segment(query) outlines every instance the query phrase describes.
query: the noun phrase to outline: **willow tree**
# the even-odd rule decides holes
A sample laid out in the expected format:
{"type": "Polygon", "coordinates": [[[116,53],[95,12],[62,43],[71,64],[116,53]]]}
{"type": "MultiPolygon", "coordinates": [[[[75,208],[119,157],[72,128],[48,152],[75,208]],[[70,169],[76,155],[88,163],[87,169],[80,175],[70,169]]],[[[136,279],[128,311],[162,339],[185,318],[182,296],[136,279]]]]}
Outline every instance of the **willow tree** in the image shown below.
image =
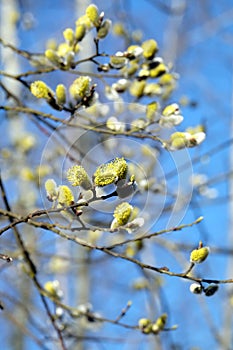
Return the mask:
{"type": "MultiPolygon", "coordinates": [[[[173,94],[176,89],[179,76],[174,70],[171,62],[166,62],[159,54],[159,46],[155,38],[142,39],[140,35],[129,33],[122,23],[114,23],[92,3],[77,21],[64,30],[62,41],[48,40],[43,53],[36,53],[21,49],[1,38],[2,50],[8,50],[26,60],[24,72],[2,71],[3,80],[1,88],[5,97],[1,107],[4,117],[4,127],[14,137],[2,140],[2,166],[0,186],[2,199],[1,218],[1,254],[3,270],[0,295],[1,299],[2,316],[25,335],[25,344],[30,344],[30,339],[41,349],[72,349],[90,342],[122,345],[126,340],[132,347],[135,341],[162,347],[164,336],[177,331],[177,309],[164,300],[164,289],[168,288],[175,294],[178,282],[184,293],[201,294],[203,298],[214,295],[218,290],[218,284],[232,281],[209,279],[199,273],[199,263],[204,265],[210,250],[202,241],[192,240],[191,249],[180,250],[176,235],[179,231],[180,244],[188,229],[202,221],[204,217],[197,217],[192,223],[183,220],[191,199],[194,180],[189,149],[199,146],[206,138],[203,125],[192,125],[187,129],[182,128],[184,100],[174,101],[173,94]],[[83,303],[80,297],[81,283],[76,272],[82,266],[89,274],[89,303],[83,303]],[[124,38],[125,48],[117,50],[111,43],[117,37],[124,38]],[[22,92],[19,98],[8,84],[12,80],[21,86],[22,92]],[[13,127],[14,117],[22,121],[23,128],[13,127]],[[92,66],[91,72],[83,72],[82,65],[87,62],[92,66]],[[18,298],[18,290],[29,283],[23,297],[18,298]],[[94,48],[94,54],[85,56],[85,47],[94,48]],[[21,317],[16,318],[20,309],[21,317]]],[[[190,316],[184,312],[183,318],[190,316]]]]}

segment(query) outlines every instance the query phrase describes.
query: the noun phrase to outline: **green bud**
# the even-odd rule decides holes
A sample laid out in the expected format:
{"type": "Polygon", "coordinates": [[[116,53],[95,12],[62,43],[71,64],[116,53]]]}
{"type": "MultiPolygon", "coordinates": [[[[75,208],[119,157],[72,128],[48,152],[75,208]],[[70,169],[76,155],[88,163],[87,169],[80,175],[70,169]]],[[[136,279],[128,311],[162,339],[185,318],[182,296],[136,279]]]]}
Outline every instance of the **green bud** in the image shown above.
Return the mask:
{"type": "Polygon", "coordinates": [[[174,103],[173,104],[166,106],[162,112],[162,115],[165,116],[170,116],[174,114],[176,115],[180,113],[180,110],[178,104],[174,103]]]}
{"type": "Polygon", "coordinates": [[[159,80],[160,85],[164,86],[167,85],[173,85],[175,83],[175,79],[177,79],[177,76],[174,75],[176,74],[166,73],[162,75],[159,80]]]}
{"type": "Polygon", "coordinates": [[[60,105],[64,105],[66,101],[66,87],[62,84],[58,84],[56,88],[56,95],[57,103],[60,105]]]}
{"type": "Polygon", "coordinates": [[[127,48],[127,57],[130,59],[134,59],[138,58],[142,55],[143,51],[142,47],[141,47],[137,45],[132,45],[127,48]]]}
{"type": "Polygon", "coordinates": [[[190,262],[195,263],[202,263],[208,257],[210,249],[208,248],[210,247],[200,247],[202,248],[195,249],[191,252],[190,257],[190,262]]]}
{"type": "Polygon", "coordinates": [[[110,57],[110,65],[111,67],[116,69],[120,69],[126,65],[127,61],[127,60],[123,55],[121,52],[117,52],[119,53],[116,53],[116,55],[110,57]]]}
{"type": "Polygon", "coordinates": [[[143,318],[139,320],[138,323],[139,328],[144,334],[148,334],[152,333],[152,323],[149,319],[143,318]]]}
{"type": "Polygon", "coordinates": [[[162,314],[156,321],[152,326],[152,331],[154,334],[158,334],[160,331],[164,329],[167,319],[167,314],[162,314]]]}
{"type": "Polygon", "coordinates": [[[111,21],[107,19],[107,20],[104,21],[101,26],[98,30],[97,35],[98,39],[102,39],[106,37],[108,35],[111,25],[111,21]]]}
{"type": "Polygon", "coordinates": [[[81,41],[84,37],[86,33],[86,29],[84,25],[80,24],[82,25],[78,25],[75,30],[75,38],[77,41],[81,41]]]}
{"type": "Polygon", "coordinates": [[[146,118],[151,121],[154,121],[157,110],[158,112],[159,107],[159,103],[155,101],[154,101],[150,103],[149,103],[146,108],[146,118]]]}
{"type": "Polygon", "coordinates": [[[86,14],[82,16],[78,18],[79,19],[75,22],[76,26],[83,25],[88,32],[93,26],[93,25],[88,16],[86,14]]]}
{"type": "Polygon", "coordinates": [[[143,55],[146,59],[152,59],[157,52],[158,50],[158,45],[156,41],[152,39],[145,41],[142,43],[143,55]]]}
{"type": "Polygon", "coordinates": [[[171,145],[172,149],[177,150],[179,150],[185,148],[187,146],[187,142],[186,139],[182,138],[176,138],[172,141],[171,145]]]}
{"type": "Polygon", "coordinates": [[[94,25],[97,24],[99,17],[98,9],[96,5],[92,4],[91,4],[87,7],[86,11],[86,15],[89,19],[94,25]]]}
{"type": "Polygon", "coordinates": [[[53,50],[51,49],[47,49],[45,52],[45,57],[51,62],[56,65],[59,65],[60,63],[60,58],[58,54],[53,50]]]}
{"type": "Polygon", "coordinates": [[[151,78],[155,78],[159,77],[165,73],[167,72],[167,68],[165,64],[164,63],[160,63],[158,66],[150,70],[150,76],[151,78]]]}
{"type": "Polygon", "coordinates": [[[162,89],[160,85],[156,83],[149,83],[148,85],[147,83],[144,89],[144,95],[151,96],[160,96],[162,92],[162,89]]]}
{"type": "Polygon", "coordinates": [[[48,200],[53,201],[55,201],[57,198],[58,194],[58,190],[56,182],[52,179],[48,179],[45,183],[45,188],[48,200]]]}
{"type": "Polygon", "coordinates": [[[65,185],[62,185],[58,187],[58,201],[61,205],[65,205],[68,206],[74,203],[74,197],[72,192],[69,187],[65,185]]]}
{"type": "Polygon", "coordinates": [[[151,321],[150,320],[145,318],[141,318],[140,320],[139,318],[138,325],[140,329],[142,329],[149,325],[150,323],[151,325],[151,321]]]}
{"type": "Polygon", "coordinates": [[[71,45],[72,45],[74,41],[74,33],[73,29],[69,28],[68,28],[64,30],[63,33],[64,38],[70,46],[71,45]]]}
{"type": "Polygon", "coordinates": [[[140,81],[134,80],[136,81],[133,81],[129,89],[130,94],[135,97],[138,98],[140,98],[143,94],[145,86],[146,86],[146,82],[144,81],[140,81]]]}

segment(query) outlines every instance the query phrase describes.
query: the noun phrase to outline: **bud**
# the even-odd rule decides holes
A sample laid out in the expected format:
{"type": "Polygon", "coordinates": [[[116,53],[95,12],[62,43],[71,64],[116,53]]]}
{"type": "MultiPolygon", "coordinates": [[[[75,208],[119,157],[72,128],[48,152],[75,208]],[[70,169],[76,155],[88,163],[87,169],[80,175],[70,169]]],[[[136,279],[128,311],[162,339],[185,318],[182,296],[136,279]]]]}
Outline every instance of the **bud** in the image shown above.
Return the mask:
{"type": "Polygon", "coordinates": [[[201,216],[196,219],[196,223],[200,223],[204,218],[205,217],[201,216]]]}
{"type": "Polygon", "coordinates": [[[146,118],[151,121],[154,121],[156,114],[157,110],[158,112],[159,107],[159,103],[155,101],[154,101],[150,103],[146,106],[146,118]]]}
{"type": "Polygon", "coordinates": [[[139,71],[137,76],[140,80],[148,78],[150,75],[150,73],[148,69],[144,68],[145,69],[142,69],[139,71]]]}
{"type": "Polygon", "coordinates": [[[124,123],[119,121],[116,117],[112,116],[113,117],[109,117],[106,123],[106,127],[111,130],[119,132],[121,132],[125,131],[125,125],[124,123]]]}
{"type": "Polygon", "coordinates": [[[201,294],[202,292],[202,286],[198,283],[192,283],[190,286],[190,292],[194,294],[201,294]]]}
{"type": "Polygon", "coordinates": [[[130,63],[130,64],[122,68],[122,72],[124,76],[124,77],[128,77],[134,75],[137,71],[139,67],[139,64],[134,61],[133,61],[131,62],[130,63]]]}
{"type": "MultiPolygon", "coordinates": [[[[69,51],[65,56],[64,59],[65,57],[64,64],[66,65],[66,69],[73,68],[75,68],[74,57],[75,59],[75,53],[73,51],[69,51]]],[[[77,49],[78,51],[79,47],[78,44],[77,46],[76,44],[75,50],[77,49]]]]}
{"type": "Polygon", "coordinates": [[[110,162],[105,164],[100,165],[96,170],[93,176],[95,185],[98,186],[104,186],[117,182],[117,181],[125,178],[128,170],[127,164],[124,158],[120,158],[116,158],[110,162]]]}
{"type": "Polygon", "coordinates": [[[92,4],[91,4],[87,7],[86,11],[86,15],[93,24],[96,25],[98,21],[99,17],[98,9],[96,5],[92,4]]]}
{"type": "Polygon", "coordinates": [[[108,35],[111,25],[111,21],[109,20],[105,20],[102,24],[100,28],[98,30],[97,35],[98,39],[102,39],[106,37],[108,35]]]}
{"type": "Polygon", "coordinates": [[[60,285],[59,281],[55,280],[53,281],[49,281],[45,283],[44,288],[51,296],[55,298],[60,299],[62,298],[63,294],[62,290],[60,289],[60,285]]]}
{"type": "Polygon", "coordinates": [[[131,130],[134,131],[140,131],[145,129],[148,124],[147,123],[143,118],[140,118],[133,120],[131,124],[131,130]]]}
{"type": "Polygon", "coordinates": [[[84,25],[81,24],[77,26],[75,30],[75,38],[77,41],[81,41],[84,37],[86,33],[86,29],[84,25]]]}
{"type": "Polygon", "coordinates": [[[187,146],[190,147],[195,147],[195,146],[200,144],[201,143],[205,140],[206,134],[203,132],[197,132],[199,133],[192,134],[186,133],[188,134],[187,137],[187,146]]]}
{"type": "Polygon", "coordinates": [[[158,45],[156,41],[152,39],[145,41],[142,43],[143,55],[146,59],[150,59],[154,57],[154,56],[158,50],[158,45]]]}
{"type": "Polygon", "coordinates": [[[160,331],[164,329],[167,319],[167,314],[162,314],[156,321],[152,326],[152,331],[154,334],[158,334],[160,331]]]}
{"type": "Polygon", "coordinates": [[[129,89],[130,94],[135,97],[138,98],[140,98],[143,94],[145,86],[146,86],[146,82],[144,81],[140,81],[134,80],[131,85],[129,89]]]}
{"type": "Polygon", "coordinates": [[[48,179],[45,183],[45,188],[48,200],[51,201],[55,201],[57,198],[58,194],[58,190],[56,182],[52,179],[48,179]]]}
{"type": "Polygon", "coordinates": [[[167,86],[171,85],[174,85],[176,80],[178,77],[179,76],[173,73],[166,73],[162,75],[159,80],[160,85],[164,86],[169,85],[167,86]]]}
{"type": "Polygon", "coordinates": [[[64,30],[63,33],[64,38],[70,46],[71,45],[72,45],[74,41],[74,33],[73,29],[69,28],[68,28],[64,30]]]}
{"type": "Polygon", "coordinates": [[[181,138],[177,138],[173,140],[171,146],[173,147],[170,149],[174,150],[178,150],[182,149],[186,147],[186,143],[185,139],[181,138]]]}
{"type": "Polygon", "coordinates": [[[137,45],[132,45],[130,46],[129,46],[126,52],[127,52],[127,57],[130,59],[134,59],[138,58],[142,55],[143,51],[142,47],[141,47],[137,45]]]}
{"type": "Polygon", "coordinates": [[[66,101],[66,89],[64,85],[62,84],[58,84],[56,88],[56,95],[57,103],[60,105],[64,105],[66,101]]]}
{"type": "Polygon", "coordinates": [[[88,190],[92,188],[92,185],[88,175],[83,167],[78,165],[76,165],[67,170],[67,178],[69,182],[70,182],[72,186],[80,186],[86,190],[88,190]]]}
{"type": "Polygon", "coordinates": [[[76,26],[83,25],[87,31],[91,29],[93,26],[93,25],[88,16],[86,14],[82,16],[78,18],[79,19],[75,22],[76,26]]]}
{"type": "Polygon", "coordinates": [[[180,110],[178,104],[174,103],[172,104],[167,106],[163,109],[162,114],[163,116],[167,116],[167,117],[172,115],[176,115],[180,113],[180,110]]]}
{"type": "Polygon", "coordinates": [[[62,205],[68,206],[74,203],[74,197],[72,192],[69,187],[65,185],[62,185],[58,187],[58,202],[62,205]]]}
{"type": "Polygon", "coordinates": [[[43,98],[47,99],[50,98],[51,91],[47,85],[42,81],[34,81],[30,86],[31,93],[36,97],[39,98],[43,98]]]}
{"type": "Polygon", "coordinates": [[[158,66],[150,70],[150,76],[151,78],[155,78],[159,77],[165,73],[166,73],[168,69],[164,63],[160,63],[158,66]]]}
{"type": "Polygon", "coordinates": [[[128,60],[124,57],[122,52],[117,52],[115,55],[110,57],[110,63],[109,63],[111,67],[116,69],[120,69],[126,65],[127,61],[128,60]]]}
{"type": "Polygon", "coordinates": [[[161,86],[157,83],[149,83],[149,84],[147,83],[145,87],[143,92],[145,96],[146,95],[151,96],[151,95],[160,96],[162,94],[162,90],[161,86]]]}
{"type": "Polygon", "coordinates": [[[98,71],[103,72],[107,72],[111,69],[110,68],[109,64],[100,64],[97,68],[98,71]]]}
{"type": "Polygon", "coordinates": [[[182,132],[176,132],[172,134],[170,138],[171,142],[171,146],[170,149],[173,150],[177,150],[182,149],[186,147],[187,147],[187,137],[186,133],[182,132]]]}
{"type": "Polygon", "coordinates": [[[195,263],[202,263],[208,257],[210,249],[208,248],[210,247],[200,247],[202,248],[195,249],[191,252],[190,257],[190,262],[195,263]]]}
{"type": "Polygon", "coordinates": [[[164,108],[162,112],[162,116],[159,122],[161,126],[170,127],[177,125],[178,125],[183,121],[183,117],[181,114],[178,104],[174,103],[170,105],[169,105],[164,108]]]}
{"type": "Polygon", "coordinates": [[[150,320],[145,318],[141,318],[138,322],[139,329],[145,334],[150,334],[152,330],[152,324],[150,320]]]}
{"type": "Polygon", "coordinates": [[[56,65],[59,65],[61,60],[60,59],[59,55],[53,50],[51,49],[47,49],[45,52],[45,57],[52,63],[56,65]]]}
{"type": "Polygon", "coordinates": [[[73,52],[73,49],[68,43],[64,42],[62,43],[58,46],[57,51],[58,56],[63,57],[63,58],[67,56],[66,55],[70,52],[73,52]]]}
{"type": "Polygon", "coordinates": [[[206,296],[210,296],[214,295],[217,291],[219,287],[218,286],[218,285],[217,285],[214,284],[210,285],[206,288],[205,288],[204,292],[206,296]]]}
{"type": "Polygon", "coordinates": [[[121,93],[123,92],[128,88],[129,84],[128,80],[126,79],[119,79],[119,80],[112,84],[112,88],[116,90],[117,92],[121,93]]]}
{"type": "Polygon", "coordinates": [[[136,218],[132,220],[133,215],[133,211],[132,214],[130,218],[130,220],[124,227],[125,230],[129,233],[131,233],[135,231],[139,228],[143,226],[145,222],[144,218],[140,217],[136,218]]]}
{"type": "Polygon", "coordinates": [[[121,226],[124,226],[129,220],[131,216],[133,209],[133,208],[129,203],[125,202],[123,202],[116,207],[113,215],[116,220],[114,227],[111,228],[113,228],[121,226]]]}
{"type": "Polygon", "coordinates": [[[76,99],[79,99],[84,97],[90,90],[90,83],[91,79],[87,76],[83,76],[78,78],[70,85],[69,91],[72,97],[76,99]]]}

